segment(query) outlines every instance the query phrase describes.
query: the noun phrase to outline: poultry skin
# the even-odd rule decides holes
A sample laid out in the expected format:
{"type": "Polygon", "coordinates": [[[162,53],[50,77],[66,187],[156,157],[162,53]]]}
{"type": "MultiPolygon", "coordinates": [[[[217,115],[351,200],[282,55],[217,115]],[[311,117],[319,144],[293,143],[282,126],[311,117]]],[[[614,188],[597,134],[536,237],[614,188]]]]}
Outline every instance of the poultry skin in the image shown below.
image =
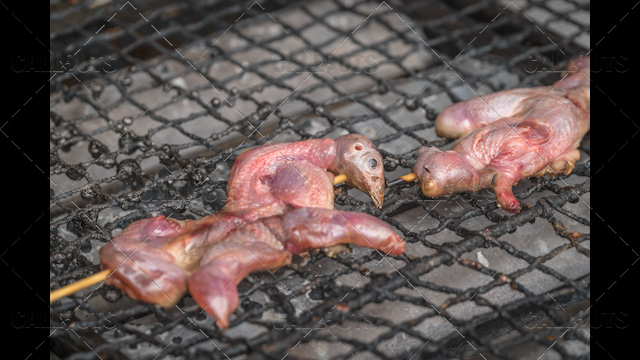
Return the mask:
{"type": "MultiPolygon", "coordinates": [[[[381,157],[372,142],[362,135],[350,134],[335,139],[318,139],[262,146],[245,152],[237,158],[231,170],[227,190],[227,199],[222,209],[216,213],[197,220],[178,220],[161,216],[139,220],[131,224],[100,250],[101,268],[114,270],[105,283],[118,287],[132,298],[167,307],[173,305],[186,293],[189,276],[200,266],[202,257],[232,231],[263,218],[283,215],[294,208],[333,208],[333,184],[334,174],[347,174],[347,183],[369,194],[377,205],[381,207],[384,188],[384,171],[381,157]]],[[[281,264],[286,265],[289,260],[281,260],[281,264]]]]}
{"type": "Polygon", "coordinates": [[[521,205],[513,195],[512,188],[520,179],[548,174],[554,176],[571,173],[580,155],[578,147],[582,138],[590,128],[590,99],[589,58],[579,58],[569,63],[566,76],[552,86],[527,89],[514,89],[472,99],[453,105],[442,112],[436,121],[436,128],[439,134],[450,137],[462,136],[449,151],[442,151],[435,147],[421,147],[413,170],[420,181],[422,193],[431,198],[459,192],[475,191],[492,186],[496,194],[498,205],[514,214],[521,210],[521,205]]]}
{"type": "Polygon", "coordinates": [[[190,277],[188,281],[189,291],[200,306],[214,318],[220,328],[225,329],[229,327],[229,318],[238,306],[239,299],[236,285],[251,272],[259,270],[276,269],[290,263],[292,255],[304,252],[310,249],[321,248],[339,244],[349,243],[381,250],[385,255],[399,255],[405,251],[405,243],[387,224],[371,215],[316,207],[306,207],[293,210],[283,215],[264,218],[249,224],[228,234],[224,239],[206,251],[199,267],[190,277]]]}

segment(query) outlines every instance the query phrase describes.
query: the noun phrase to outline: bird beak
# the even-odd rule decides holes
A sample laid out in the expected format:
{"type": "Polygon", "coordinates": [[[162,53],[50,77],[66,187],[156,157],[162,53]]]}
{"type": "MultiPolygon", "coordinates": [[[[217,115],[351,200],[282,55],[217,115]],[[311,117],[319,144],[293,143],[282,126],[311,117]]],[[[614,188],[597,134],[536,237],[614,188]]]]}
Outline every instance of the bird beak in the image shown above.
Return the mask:
{"type": "Polygon", "coordinates": [[[383,194],[376,194],[371,196],[373,200],[374,204],[377,208],[382,209],[383,203],[383,194]]]}
{"type": "Polygon", "coordinates": [[[384,195],[385,186],[384,179],[381,183],[379,180],[379,177],[373,177],[368,179],[363,183],[359,183],[347,181],[348,184],[358,189],[371,197],[375,206],[380,209],[382,208],[384,195]]]}
{"type": "Polygon", "coordinates": [[[379,181],[373,180],[368,180],[363,183],[357,181],[353,181],[353,179],[349,178],[344,174],[338,174],[334,179],[334,185],[345,182],[349,185],[354,187],[367,194],[369,194],[373,201],[375,206],[380,209],[382,208],[384,195],[385,185],[384,180],[380,185],[379,181]]]}
{"type": "Polygon", "coordinates": [[[370,193],[370,195],[373,201],[375,206],[380,209],[382,209],[384,197],[384,186],[379,186],[381,187],[374,188],[370,193]]]}
{"type": "Polygon", "coordinates": [[[442,192],[440,188],[438,186],[435,181],[427,178],[425,178],[421,186],[422,187],[422,191],[425,196],[432,197],[436,197],[440,196],[442,192]]]}

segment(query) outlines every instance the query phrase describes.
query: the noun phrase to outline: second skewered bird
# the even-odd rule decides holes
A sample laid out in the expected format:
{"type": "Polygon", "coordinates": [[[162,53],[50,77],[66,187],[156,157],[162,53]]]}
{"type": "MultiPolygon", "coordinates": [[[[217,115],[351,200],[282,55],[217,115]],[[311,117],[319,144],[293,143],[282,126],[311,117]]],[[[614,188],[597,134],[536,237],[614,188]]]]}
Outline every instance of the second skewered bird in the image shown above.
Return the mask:
{"type": "Polygon", "coordinates": [[[568,63],[566,76],[551,86],[507,90],[474,98],[451,106],[441,112],[436,121],[435,128],[438,135],[450,138],[461,137],[449,151],[442,151],[435,147],[423,147],[419,149],[413,176],[404,176],[402,180],[411,181],[417,177],[421,184],[421,190],[425,196],[434,197],[468,191],[476,191],[493,186],[499,206],[513,213],[520,212],[521,205],[512,192],[512,187],[521,179],[548,174],[553,176],[570,174],[580,156],[578,147],[582,138],[590,128],[590,61],[587,56],[568,63]]]}

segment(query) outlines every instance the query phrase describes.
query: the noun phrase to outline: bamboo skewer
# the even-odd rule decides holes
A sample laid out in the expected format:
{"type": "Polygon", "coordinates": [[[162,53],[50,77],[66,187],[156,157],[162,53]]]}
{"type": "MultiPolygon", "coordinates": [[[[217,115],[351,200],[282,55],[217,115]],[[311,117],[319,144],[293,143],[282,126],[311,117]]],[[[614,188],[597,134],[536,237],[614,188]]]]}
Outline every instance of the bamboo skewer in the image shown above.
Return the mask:
{"type": "Polygon", "coordinates": [[[395,180],[389,183],[388,186],[391,186],[405,182],[411,182],[417,179],[417,175],[413,172],[406,175],[402,176],[395,180]]]}
{"type": "MultiPolygon", "coordinates": [[[[50,292],[50,303],[72,294],[85,288],[103,281],[108,277],[112,270],[107,269],[87,277],[76,282],[60,288],[50,292]]],[[[347,175],[341,174],[334,178],[334,185],[347,181],[347,175]]]]}
{"type": "Polygon", "coordinates": [[[347,176],[343,174],[338,174],[334,179],[334,185],[336,185],[340,183],[345,182],[347,180],[347,176]]]}
{"type": "Polygon", "coordinates": [[[108,269],[99,272],[76,282],[60,288],[55,290],[50,293],[50,303],[72,294],[85,288],[95,284],[104,281],[108,277],[112,270],[108,269]]]}

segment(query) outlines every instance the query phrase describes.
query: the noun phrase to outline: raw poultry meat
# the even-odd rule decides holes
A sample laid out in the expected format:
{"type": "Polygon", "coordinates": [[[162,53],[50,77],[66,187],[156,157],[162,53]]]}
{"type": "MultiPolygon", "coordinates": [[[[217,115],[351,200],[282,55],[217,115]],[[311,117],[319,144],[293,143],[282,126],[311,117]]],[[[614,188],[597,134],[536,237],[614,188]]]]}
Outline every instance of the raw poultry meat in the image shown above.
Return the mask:
{"type": "Polygon", "coordinates": [[[323,208],[312,208],[306,207],[293,210],[283,215],[265,218],[249,224],[228,234],[223,240],[206,251],[199,267],[190,277],[188,283],[190,293],[202,308],[213,316],[219,326],[224,329],[229,326],[229,317],[237,307],[239,299],[236,285],[251,272],[258,270],[276,269],[290,263],[292,254],[296,254],[312,249],[347,243],[378,249],[389,255],[399,255],[405,251],[404,241],[384,222],[368,214],[349,212],[323,208]]]}
{"type": "MultiPolygon", "coordinates": [[[[102,269],[116,269],[106,282],[119,288],[133,298],[164,306],[174,305],[186,293],[188,277],[202,264],[208,264],[218,251],[223,254],[235,242],[222,240],[235,230],[263,218],[281,216],[295,208],[333,208],[333,174],[347,174],[347,183],[369,194],[377,205],[381,207],[384,188],[384,171],[381,157],[373,144],[364,136],[352,134],[335,139],[321,139],[282,144],[266,145],[245,152],[237,158],[231,170],[227,190],[227,200],[221,211],[198,220],[177,220],[161,216],[140,220],[133,223],[100,250],[102,269]],[[200,261],[205,254],[215,254],[206,256],[207,262],[200,261]]],[[[291,213],[305,215],[301,219],[324,226],[335,233],[326,235],[326,240],[295,240],[294,235],[272,235],[277,240],[322,247],[338,242],[357,242],[356,236],[348,232],[341,235],[346,225],[338,217],[319,214],[315,219],[308,216],[314,212],[295,211],[291,213]]],[[[287,265],[289,257],[278,246],[263,250],[257,243],[257,252],[264,257],[274,254],[267,263],[274,267],[287,265]]],[[[346,219],[360,220],[359,216],[336,212],[346,219]]],[[[254,225],[233,235],[235,239],[260,224],[254,225]]],[[[239,262],[252,260],[242,258],[242,251],[234,251],[239,262]]],[[[268,237],[251,239],[263,244],[269,243],[268,237]]],[[[384,223],[370,220],[378,227],[385,227],[384,223]]],[[[216,270],[233,272],[234,267],[216,270]]],[[[367,219],[371,216],[362,214],[367,219]]]]}
{"type": "Polygon", "coordinates": [[[514,89],[472,99],[454,105],[444,110],[436,121],[438,132],[444,136],[455,137],[465,134],[449,151],[442,151],[434,147],[420,147],[418,158],[413,169],[421,183],[422,192],[427,196],[434,197],[465,191],[474,191],[493,186],[499,206],[514,213],[520,212],[521,205],[512,193],[512,186],[521,179],[533,176],[569,174],[580,156],[578,145],[590,126],[590,101],[589,58],[580,58],[568,64],[566,77],[551,86],[528,89],[514,89]]]}
{"type": "Polygon", "coordinates": [[[552,85],[529,88],[521,88],[506,90],[480,96],[449,106],[438,115],[435,122],[435,131],[438,136],[453,139],[458,138],[471,131],[489,124],[506,117],[515,117],[526,114],[537,102],[543,96],[557,97],[563,95],[563,90],[578,87],[589,97],[589,81],[590,57],[582,57],[569,62],[563,74],[563,78],[552,85]]]}

